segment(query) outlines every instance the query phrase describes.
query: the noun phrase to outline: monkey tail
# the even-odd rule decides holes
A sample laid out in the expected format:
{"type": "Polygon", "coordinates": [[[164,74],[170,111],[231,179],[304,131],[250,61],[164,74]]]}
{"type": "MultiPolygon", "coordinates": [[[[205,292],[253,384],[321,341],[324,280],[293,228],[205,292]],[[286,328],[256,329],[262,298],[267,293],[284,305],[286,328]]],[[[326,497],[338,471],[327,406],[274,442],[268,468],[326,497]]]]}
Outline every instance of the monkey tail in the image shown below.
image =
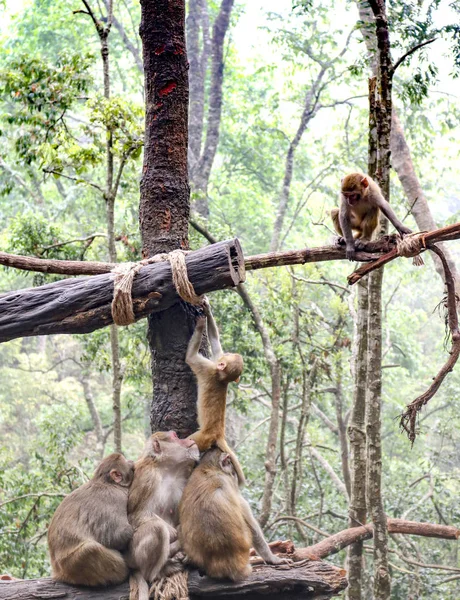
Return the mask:
{"type": "Polygon", "coordinates": [[[243,487],[246,483],[244,474],[241,466],[235,454],[228,445],[225,439],[216,440],[216,444],[221,451],[228,453],[231,459],[238,479],[238,483],[239,487],[243,487]]]}
{"type": "Polygon", "coordinates": [[[149,600],[149,586],[147,582],[139,571],[135,571],[130,577],[129,584],[130,582],[130,589],[129,600],[149,600]]]}

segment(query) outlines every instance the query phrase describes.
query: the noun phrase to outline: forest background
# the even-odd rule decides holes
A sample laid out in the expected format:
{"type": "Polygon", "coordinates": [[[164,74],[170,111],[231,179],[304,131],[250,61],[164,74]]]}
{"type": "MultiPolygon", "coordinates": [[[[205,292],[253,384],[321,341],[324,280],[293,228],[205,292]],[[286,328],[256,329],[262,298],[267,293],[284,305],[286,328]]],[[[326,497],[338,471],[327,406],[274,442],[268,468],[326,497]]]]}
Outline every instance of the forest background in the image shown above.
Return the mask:
{"type": "MultiPolygon", "coordinates": [[[[367,166],[367,58],[357,6],[351,2],[270,3],[247,0],[231,7],[230,22],[223,44],[223,102],[216,155],[210,156],[211,141],[191,126],[190,172],[194,207],[191,248],[197,248],[213,239],[239,238],[246,254],[328,244],[334,236],[327,211],[336,205],[341,175],[367,166]]],[[[0,79],[0,249],[45,258],[109,260],[115,252],[118,261],[140,259],[138,214],[143,128],[143,85],[138,4],[128,0],[116,3],[111,38],[111,99],[105,98],[98,35],[77,0],[5,3],[1,28],[0,79]],[[114,154],[120,169],[112,237],[103,192],[106,175],[105,130],[108,125],[114,131],[114,154]]],[[[245,492],[257,515],[266,496],[264,469],[267,437],[273,414],[273,356],[280,376],[281,390],[275,484],[271,492],[269,513],[260,514],[268,539],[291,538],[305,546],[347,526],[349,476],[346,428],[352,399],[352,364],[356,290],[345,285],[351,265],[343,261],[250,273],[246,285],[249,302],[231,291],[214,293],[211,300],[226,348],[240,352],[245,358],[244,378],[230,392],[229,435],[250,481],[245,492]],[[250,303],[262,319],[255,328],[250,303]]],[[[0,345],[0,568],[18,577],[38,577],[49,573],[45,536],[48,522],[62,496],[85,481],[102,455],[116,447],[117,413],[112,406],[120,389],[123,452],[135,459],[148,433],[152,383],[145,321],[118,330],[119,364],[114,365],[113,333],[106,328],[91,334],[20,339],[0,345]]],[[[421,417],[421,433],[412,450],[396,419],[406,405],[426,387],[446,356],[442,282],[427,257],[425,267],[416,269],[407,261],[394,261],[384,272],[383,484],[386,515],[453,525],[458,521],[459,451],[458,417],[455,405],[460,376],[453,372],[421,417]]],[[[421,187],[438,226],[459,221],[460,185],[458,177],[460,86],[449,41],[441,37],[399,69],[393,94],[421,187]]],[[[449,541],[391,537],[392,598],[457,598],[460,590],[458,545],[449,541]]],[[[403,45],[410,28],[426,21],[427,7],[414,4],[408,14],[395,4],[391,18],[400,25],[392,43],[403,45]]],[[[60,276],[32,275],[1,267],[0,292],[56,281],[60,276]]],[[[393,172],[392,203],[404,223],[415,229],[410,200],[393,172]]],[[[214,95],[210,56],[203,52],[204,92],[197,108],[207,114],[214,95]]],[[[459,19],[454,6],[444,2],[430,16],[437,28],[459,19]]],[[[200,16],[212,26],[222,4],[200,0],[200,16]]],[[[212,132],[214,112],[210,112],[204,128],[212,132]]],[[[458,260],[460,249],[456,241],[448,247],[458,260]]],[[[344,551],[330,560],[343,564],[344,551]]]]}

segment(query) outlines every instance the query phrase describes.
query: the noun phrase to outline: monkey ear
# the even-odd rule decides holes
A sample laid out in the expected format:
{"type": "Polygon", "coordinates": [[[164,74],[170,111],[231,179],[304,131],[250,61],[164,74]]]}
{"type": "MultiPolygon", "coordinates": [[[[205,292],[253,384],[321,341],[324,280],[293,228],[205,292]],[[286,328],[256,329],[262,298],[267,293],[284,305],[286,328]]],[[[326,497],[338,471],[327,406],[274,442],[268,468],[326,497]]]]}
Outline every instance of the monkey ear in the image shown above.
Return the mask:
{"type": "Polygon", "coordinates": [[[154,454],[160,454],[161,452],[161,448],[160,443],[158,439],[153,439],[152,442],[152,450],[154,454]]]}
{"type": "Polygon", "coordinates": [[[227,366],[225,361],[219,361],[217,364],[217,369],[221,371],[224,371],[226,369],[226,365],[227,366]]]}
{"type": "Polygon", "coordinates": [[[110,478],[116,483],[121,483],[121,482],[123,479],[122,473],[118,470],[116,469],[112,469],[109,474],[110,478]]]}
{"type": "Polygon", "coordinates": [[[361,185],[365,188],[367,188],[369,186],[369,182],[367,178],[365,177],[364,176],[361,180],[361,185]]]}
{"type": "Polygon", "coordinates": [[[227,453],[222,453],[221,457],[220,458],[220,464],[223,470],[229,470],[232,466],[232,461],[230,455],[227,453]]]}

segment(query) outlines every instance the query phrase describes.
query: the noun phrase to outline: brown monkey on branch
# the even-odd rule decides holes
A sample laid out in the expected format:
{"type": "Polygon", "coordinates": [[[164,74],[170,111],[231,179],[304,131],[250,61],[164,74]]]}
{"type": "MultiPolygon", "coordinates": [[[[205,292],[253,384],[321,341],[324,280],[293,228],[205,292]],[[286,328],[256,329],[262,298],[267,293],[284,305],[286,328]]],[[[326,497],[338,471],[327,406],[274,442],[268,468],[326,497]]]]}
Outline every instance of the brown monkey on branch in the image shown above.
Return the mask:
{"type": "Polygon", "coordinates": [[[292,561],[272,554],[259,525],[255,519],[247,502],[242,496],[238,487],[238,479],[232,457],[218,448],[213,448],[204,454],[186,486],[179,508],[180,522],[180,539],[181,545],[189,560],[209,576],[216,578],[228,578],[234,581],[242,580],[253,571],[249,561],[251,545],[268,564],[285,564],[292,561]]]}
{"type": "Polygon", "coordinates": [[[243,368],[243,360],[241,355],[233,353],[223,353],[218,330],[208,301],[206,298],[202,305],[206,316],[198,319],[194,332],[189,342],[186,357],[186,362],[190,367],[197,378],[198,396],[198,403],[197,407],[199,430],[188,438],[194,440],[201,452],[208,450],[214,445],[231,456],[240,486],[244,485],[245,479],[242,469],[237,458],[228,445],[225,439],[225,418],[228,383],[239,381],[243,368]],[[207,358],[199,353],[206,322],[209,341],[211,346],[211,358],[207,358]]]}
{"type": "Polygon", "coordinates": [[[360,244],[355,242],[356,239],[365,240],[371,240],[374,233],[378,227],[380,211],[390,220],[401,236],[412,232],[400,222],[389,204],[385,199],[377,183],[370,177],[361,173],[353,173],[344,177],[341,182],[340,208],[331,209],[331,217],[336,231],[345,239],[346,247],[346,257],[350,260],[354,260],[356,250],[360,249],[360,244]]]}
{"type": "Polygon", "coordinates": [[[48,531],[48,540],[53,578],[70,584],[96,586],[122,583],[128,576],[128,568],[121,553],[126,550],[133,534],[133,529],[128,520],[127,512],[128,498],[128,488],[133,480],[134,463],[126,460],[123,455],[115,453],[105,457],[98,467],[92,479],[68,495],[58,507],[51,521],[48,531]]]}
{"type": "Polygon", "coordinates": [[[196,443],[191,439],[180,440],[174,431],[153,433],[147,441],[141,456],[135,463],[135,472],[129,495],[128,506],[129,521],[134,528],[134,532],[127,556],[128,565],[135,571],[130,580],[130,600],[149,600],[149,584],[157,578],[169,576],[184,569],[178,553],[179,547],[176,528],[178,524],[178,506],[181,499],[183,490],[199,458],[199,453],[196,443]]]}

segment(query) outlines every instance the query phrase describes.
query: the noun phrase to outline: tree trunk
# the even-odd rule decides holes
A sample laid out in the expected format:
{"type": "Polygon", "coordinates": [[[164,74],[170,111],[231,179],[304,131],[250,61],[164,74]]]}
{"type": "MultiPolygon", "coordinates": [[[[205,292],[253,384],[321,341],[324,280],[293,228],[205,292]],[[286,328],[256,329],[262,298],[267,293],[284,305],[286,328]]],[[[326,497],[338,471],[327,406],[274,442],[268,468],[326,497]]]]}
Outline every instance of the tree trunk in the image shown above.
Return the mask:
{"type": "MultiPolygon", "coordinates": [[[[354,382],[352,411],[348,431],[350,443],[351,490],[349,509],[349,525],[353,528],[365,523],[367,514],[366,505],[366,443],[365,420],[367,380],[368,317],[368,282],[367,278],[358,283],[358,288],[357,292],[358,300],[354,337],[353,364],[353,372],[354,382]]],[[[363,545],[362,540],[358,540],[350,546],[348,553],[348,570],[349,586],[347,590],[347,599],[352,600],[362,600],[363,545]]]]}
{"type": "MultiPolygon", "coordinates": [[[[145,143],[140,205],[140,224],[143,246],[143,256],[147,257],[178,248],[188,249],[189,191],[187,168],[188,72],[184,27],[185,15],[185,0],[170,2],[166,0],[142,0],[140,34],[143,45],[146,105],[145,143]]],[[[196,430],[196,386],[192,373],[183,360],[197,314],[195,308],[179,303],[169,310],[149,319],[149,342],[152,356],[153,398],[151,413],[152,432],[167,427],[186,435],[196,430]]]]}

